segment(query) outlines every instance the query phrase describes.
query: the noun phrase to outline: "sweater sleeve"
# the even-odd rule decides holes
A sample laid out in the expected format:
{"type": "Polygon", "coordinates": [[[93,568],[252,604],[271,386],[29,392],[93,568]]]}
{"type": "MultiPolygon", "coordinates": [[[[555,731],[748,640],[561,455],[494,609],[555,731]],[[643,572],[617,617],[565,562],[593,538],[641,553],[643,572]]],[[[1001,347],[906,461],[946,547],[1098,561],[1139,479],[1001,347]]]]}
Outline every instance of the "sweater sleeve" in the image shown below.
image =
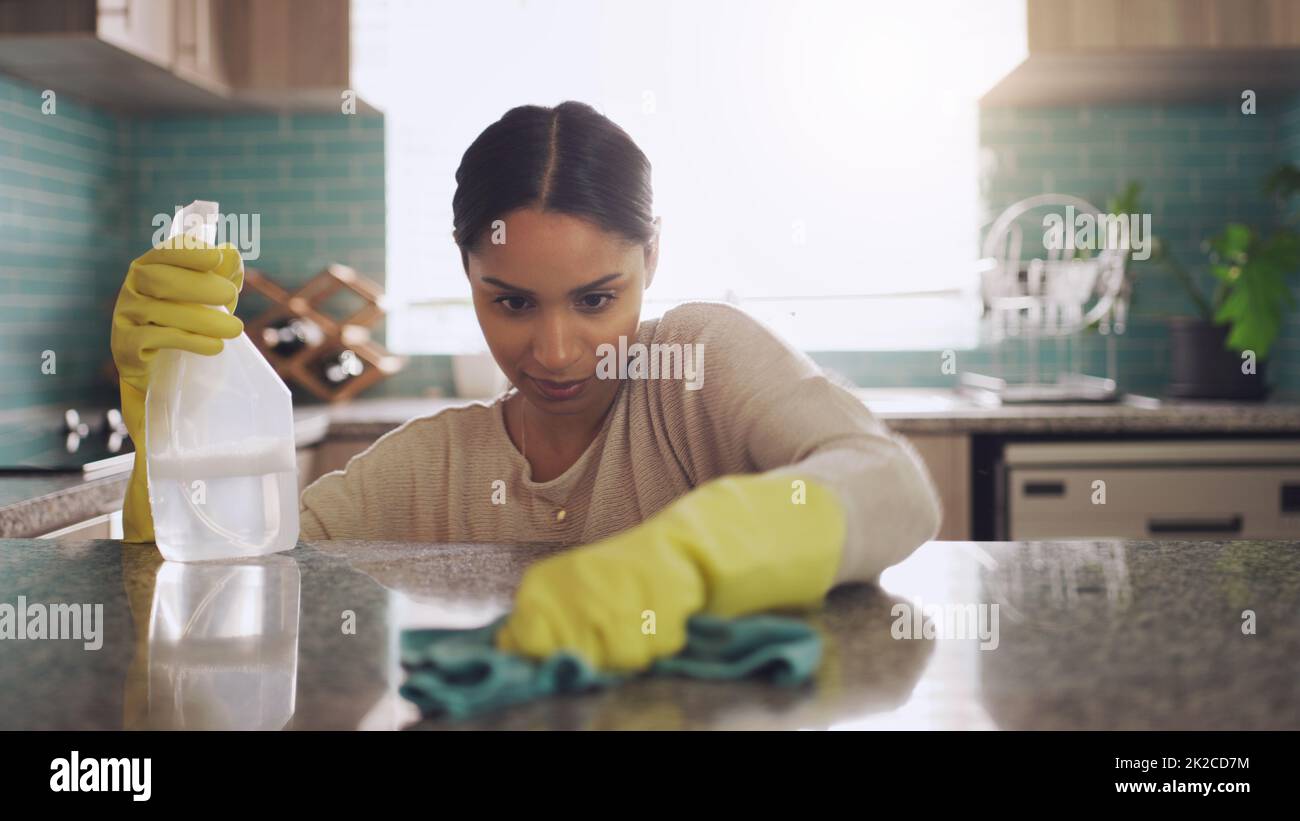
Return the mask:
{"type": "Polygon", "coordinates": [[[336,470],[320,477],[303,491],[300,498],[300,537],[305,540],[342,539],[408,541],[432,538],[431,505],[421,503],[421,490],[439,486],[429,474],[439,462],[428,457],[437,452],[436,427],[430,423],[430,417],[420,417],[409,421],[379,438],[366,450],[350,459],[343,470],[336,470]]]}
{"type": "Polygon", "coordinates": [[[688,421],[677,427],[674,451],[684,454],[696,483],[734,472],[772,472],[789,478],[794,493],[796,479],[814,479],[835,491],[845,514],[846,536],[835,584],[858,581],[874,582],[885,568],[902,560],[937,533],[942,511],[931,477],[909,442],[889,431],[855,396],[832,382],[812,360],[786,343],[758,321],[731,305],[693,302],[665,314],[654,336],[658,342],[702,345],[703,379],[697,377],[694,391],[686,381],[658,383],[663,415],[672,418],[675,404],[688,421]]]}

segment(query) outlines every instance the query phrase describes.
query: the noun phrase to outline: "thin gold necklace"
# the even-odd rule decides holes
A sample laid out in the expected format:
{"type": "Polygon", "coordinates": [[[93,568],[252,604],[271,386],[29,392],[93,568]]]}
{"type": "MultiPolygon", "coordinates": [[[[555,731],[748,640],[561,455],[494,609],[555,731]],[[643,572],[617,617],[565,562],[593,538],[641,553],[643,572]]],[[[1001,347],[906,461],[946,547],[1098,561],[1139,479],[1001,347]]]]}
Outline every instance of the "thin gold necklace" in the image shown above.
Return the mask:
{"type": "MultiPolygon", "coordinates": [[[[527,460],[526,442],[527,438],[526,411],[526,400],[521,394],[519,398],[520,404],[521,428],[521,444],[522,454],[531,476],[531,465],[527,460]]],[[[567,515],[567,510],[562,506],[555,514],[555,521],[558,523],[563,523],[567,515]]]]}

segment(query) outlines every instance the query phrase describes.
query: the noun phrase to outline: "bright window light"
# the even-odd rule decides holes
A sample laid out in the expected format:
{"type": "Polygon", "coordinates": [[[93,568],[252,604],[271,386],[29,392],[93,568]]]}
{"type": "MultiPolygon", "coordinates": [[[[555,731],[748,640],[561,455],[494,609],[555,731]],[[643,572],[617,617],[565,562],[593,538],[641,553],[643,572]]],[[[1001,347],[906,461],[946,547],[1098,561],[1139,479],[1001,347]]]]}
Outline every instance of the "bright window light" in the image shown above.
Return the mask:
{"type": "Polygon", "coordinates": [[[387,290],[391,301],[388,344],[402,353],[453,353],[484,349],[451,231],[454,172],[471,140],[512,106],[578,100],[594,105],[630,133],[652,162],[656,213],[663,218],[660,266],[645,301],[647,318],[688,299],[729,300],[764,319],[804,350],[941,349],[975,344],[978,308],[974,268],[979,234],[976,99],[1024,56],[1024,7],[1013,0],[974,3],[946,0],[917,4],[862,2],[600,2],[489,0],[454,4],[407,0],[353,0],[353,76],[357,94],[386,113],[387,123],[387,290]]]}

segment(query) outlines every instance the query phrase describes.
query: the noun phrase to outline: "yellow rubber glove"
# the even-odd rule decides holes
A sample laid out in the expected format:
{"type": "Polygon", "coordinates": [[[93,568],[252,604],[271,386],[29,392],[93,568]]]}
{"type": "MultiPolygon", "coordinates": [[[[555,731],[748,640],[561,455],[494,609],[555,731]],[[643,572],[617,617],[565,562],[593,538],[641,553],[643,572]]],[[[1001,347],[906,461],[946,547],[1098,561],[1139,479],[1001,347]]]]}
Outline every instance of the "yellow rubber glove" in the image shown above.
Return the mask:
{"type": "Polygon", "coordinates": [[[544,659],[560,648],[576,652],[597,668],[627,672],[645,669],[658,658],[673,655],[685,646],[687,618],[700,611],[728,617],[774,608],[805,607],[819,603],[832,584],[841,556],[845,531],[844,511],[833,491],[806,478],[801,493],[791,476],[761,474],[725,477],[700,486],[638,526],[601,541],[541,561],[527,569],[515,597],[514,610],[495,638],[498,649],[544,659]]]}
{"type": "Polygon", "coordinates": [[[132,262],[118,296],[112,321],[111,350],[119,375],[122,414],[135,448],[135,459],[124,502],[123,523],[124,542],[153,542],[154,533],[146,474],[144,407],[152,363],[160,349],[174,348],[212,356],[222,351],[224,340],[237,337],[243,330],[243,323],[233,315],[245,273],[239,252],[229,245],[192,247],[197,240],[179,237],[149,251],[132,262]],[[225,306],[230,315],[206,306],[225,306]]]}

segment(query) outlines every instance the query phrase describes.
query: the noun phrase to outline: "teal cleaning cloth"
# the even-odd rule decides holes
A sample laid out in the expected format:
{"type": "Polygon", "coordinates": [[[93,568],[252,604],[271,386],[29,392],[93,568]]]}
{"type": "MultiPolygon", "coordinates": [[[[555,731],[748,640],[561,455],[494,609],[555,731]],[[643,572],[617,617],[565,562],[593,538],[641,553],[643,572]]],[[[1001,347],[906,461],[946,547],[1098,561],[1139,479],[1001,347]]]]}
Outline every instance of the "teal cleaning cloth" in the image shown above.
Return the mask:
{"type": "MultiPolygon", "coordinates": [[[[417,705],[425,717],[465,718],[547,696],[591,692],[618,684],[633,676],[595,670],[581,657],[562,650],[540,661],[495,649],[492,638],[509,616],[503,616],[488,625],[472,629],[414,629],[402,631],[400,639],[401,662],[408,676],[398,692],[417,705]]],[[[803,684],[817,667],[821,654],[821,639],[811,627],[795,619],[763,615],[729,619],[699,613],[688,620],[686,645],[677,655],[656,661],[642,676],[677,676],[708,680],[760,680],[783,686],[803,684]]]]}

